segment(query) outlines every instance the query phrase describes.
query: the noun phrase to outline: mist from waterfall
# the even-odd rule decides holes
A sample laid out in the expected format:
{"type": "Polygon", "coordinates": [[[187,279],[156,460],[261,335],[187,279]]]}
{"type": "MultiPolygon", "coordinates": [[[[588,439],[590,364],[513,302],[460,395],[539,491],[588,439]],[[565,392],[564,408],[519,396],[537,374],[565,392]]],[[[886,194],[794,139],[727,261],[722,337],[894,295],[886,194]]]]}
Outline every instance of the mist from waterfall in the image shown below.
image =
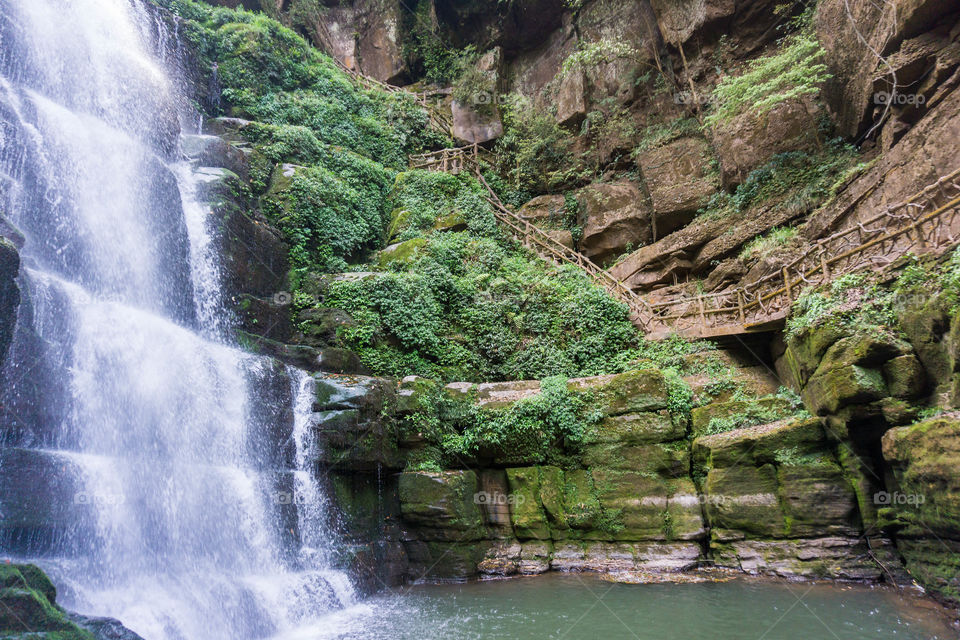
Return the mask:
{"type": "Polygon", "coordinates": [[[308,625],[354,601],[347,576],[330,569],[324,498],[308,468],[313,380],[307,374],[237,349],[230,342],[207,206],[197,201],[192,168],[180,159],[178,135],[182,122],[194,121],[157,52],[173,38],[150,6],[138,0],[0,0],[0,210],[24,235],[20,284],[24,298],[3,378],[0,435],[0,510],[19,525],[3,529],[0,554],[37,563],[50,572],[60,589],[60,603],[83,613],[115,617],[148,640],[207,640],[269,637],[308,625]]]}

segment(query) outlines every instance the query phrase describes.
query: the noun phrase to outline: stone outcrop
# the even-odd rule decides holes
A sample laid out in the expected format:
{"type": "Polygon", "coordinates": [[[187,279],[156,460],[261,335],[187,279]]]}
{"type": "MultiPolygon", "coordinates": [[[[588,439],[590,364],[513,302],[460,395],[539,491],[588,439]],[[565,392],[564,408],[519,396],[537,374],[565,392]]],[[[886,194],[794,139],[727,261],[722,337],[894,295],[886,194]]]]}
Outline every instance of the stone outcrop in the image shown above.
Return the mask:
{"type": "Polygon", "coordinates": [[[728,122],[722,123],[711,130],[712,141],[720,166],[723,183],[727,186],[740,184],[749,173],[763,165],[775,155],[784,151],[809,150],[818,145],[817,111],[811,100],[788,100],[777,105],[762,115],[748,111],[734,117],[728,122]]]}
{"type": "Polygon", "coordinates": [[[119,621],[108,618],[92,618],[66,612],[56,602],[57,592],[52,582],[38,566],[27,564],[0,564],[0,634],[10,639],[48,637],[63,640],[143,640],[140,636],[125,628],[119,621]]]}
{"type": "Polygon", "coordinates": [[[690,223],[698,210],[718,188],[718,182],[710,169],[711,150],[704,140],[696,138],[681,138],[660,147],[640,152],[637,157],[637,163],[641,170],[652,201],[654,239],[660,238],[690,223]]]}
{"type": "Polygon", "coordinates": [[[16,279],[19,273],[20,261],[17,246],[5,237],[0,236],[0,365],[4,361],[12,340],[20,301],[20,292],[16,279]]]}
{"type": "MultiPolygon", "coordinates": [[[[951,27],[957,22],[959,10],[950,8],[936,0],[921,0],[895,4],[877,4],[866,1],[827,0],[819,5],[816,16],[816,32],[827,53],[825,58],[833,77],[826,87],[825,96],[836,117],[842,134],[851,137],[858,136],[878,123],[886,105],[877,95],[892,92],[891,76],[897,75],[897,93],[906,96],[924,96],[923,104],[916,105],[916,99],[905,103],[901,106],[916,106],[922,112],[928,109],[939,85],[948,79],[957,68],[956,43],[951,44],[951,27]],[[921,48],[915,39],[925,33],[929,41],[921,48]]],[[[906,120],[910,125],[920,119],[913,115],[906,120]]]]}
{"type": "Polygon", "coordinates": [[[956,472],[960,465],[960,414],[954,413],[905,427],[891,429],[882,437],[883,457],[893,468],[894,480],[883,501],[887,506],[881,508],[880,517],[896,526],[897,545],[911,572],[927,589],[956,605],[960,604],[960,475],[956,472]]]}
{"type": "Polygon", "coordinates": [[[631,182],[597,183],[580,190],[577,195],[583,230],[580,246],[581,252],[596,261],[604,262],[622,252],[629,246],[648,243],[652,237],[651,222],[651,209],[640,189],[631,182]]]}

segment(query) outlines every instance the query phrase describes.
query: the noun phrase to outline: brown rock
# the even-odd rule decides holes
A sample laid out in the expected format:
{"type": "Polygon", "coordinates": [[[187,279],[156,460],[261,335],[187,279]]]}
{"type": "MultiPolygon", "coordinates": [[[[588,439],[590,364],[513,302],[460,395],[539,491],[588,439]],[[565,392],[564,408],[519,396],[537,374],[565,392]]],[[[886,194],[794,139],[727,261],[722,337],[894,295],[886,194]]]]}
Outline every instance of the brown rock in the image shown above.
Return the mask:
{"type": "Polygon", "coordinates": [[[885,57],[898,50],[904,39],[914,37],[931,28],[939,20],[946,24],[951,23],[943,17],[952,11],[956,13],[956,6],[937,0],[907,0],[891,5],[863,0],[825,0],[818,5],[815,23],[817,36],[827,54],[825,58],[833,78],[825,87],[824,96],[836,116],[841,134],[852,137],[862,133],[870,127],[875,116],[873,107],[874,79],[876,71],[889,69],[872,51],[882,51],[885,57]]]}
{"type": "Polygon", "coordinates": [[[629,245],[646,244],[651,238],[650,219],[651,215],[650,208],[637,186],[629,181],[617,183],[596,183],[582,189],[577,194],[580,207],[583,234],[580,245],[582,252],[592,259],[603,261],[619,254],[629,245]]]}
{"type": "Polygon", "coordinates": [[[815,108],[811,100],[790,100],[777,105],[767,112],[758,116],[754,111],[747,111],[715,127],[711,133],[716,155],[720,162],[721,174],[724,185],[728,186],[741,183],[751,171],[760,167],[773,156],[781,152],[811,148],[816,145],[818,128],[815,108]]]}
{"type": "Polygon", "coordinates": [[[709,159],[713,156],[706,141],[696,138],[682,138],[661,147],[640,153],[637,159],[652,200],[654,215],[654,231],[656,236],[662,237],[689,223],[708,197],[717,191],[718,179],[709,171],[709,159]]]}
{"type": "Polygon", "coordinates": [[[518,211],[518,215],[536,225],[540,226],[546,223],[554,223],[562,220],[565,213],[565,198],[561,195],[543,195],[532,199],[523,205],[518,211]]]}

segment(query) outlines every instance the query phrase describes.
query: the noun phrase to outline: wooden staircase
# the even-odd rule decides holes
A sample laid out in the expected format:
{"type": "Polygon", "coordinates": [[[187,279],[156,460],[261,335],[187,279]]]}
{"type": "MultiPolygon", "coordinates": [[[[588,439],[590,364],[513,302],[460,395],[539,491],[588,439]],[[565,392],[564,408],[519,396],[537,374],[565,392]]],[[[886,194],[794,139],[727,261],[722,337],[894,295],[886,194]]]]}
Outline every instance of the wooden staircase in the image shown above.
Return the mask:
{"type": "MultiPolygon", "coordinates": [[[[572,264],[585,272],[592,280],[629,308],[631,320],[649,339],[660,339],[674,333],[689,339],[735,336],[772,330],[780,327],[803,289],[824,284],[848,273],[880,270],[907,254],[941,254],[957,246],[960,241],[960,168],[944,176],[910,198],[864,221],[858,221],[814,244],[803,255],[756,282],[715,293],[692,295],[678,294],[667,300],[651,303],[583,255],[564,245],[505,206],[483,176],[483,167],[494,163],[495,155],[474,144],[410,156],[410,168],[453,173],[472,172],[487,191],[486,198],[498,219],[518,241],[544,259],[559,265],[572,264]]],[[[430,125],[446,135],[451,135],[452,123],[442,118],[423,94],[412,94],[430,115],[430,125]]],[[[366,88],[394,92],[407,90],[366,77],[337,62],[343,70],[366,88]]]]}

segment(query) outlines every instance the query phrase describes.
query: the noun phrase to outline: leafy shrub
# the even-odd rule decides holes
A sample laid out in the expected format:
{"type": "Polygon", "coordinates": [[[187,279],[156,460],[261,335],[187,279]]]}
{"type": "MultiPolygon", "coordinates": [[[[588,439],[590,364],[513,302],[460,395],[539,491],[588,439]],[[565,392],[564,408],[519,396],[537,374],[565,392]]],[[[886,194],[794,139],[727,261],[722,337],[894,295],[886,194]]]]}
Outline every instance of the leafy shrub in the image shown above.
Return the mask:
{"type": "Polygon", "coordinates": [[[564,172],[570,167],[572,159],[572,137],[559,126],[552,115],[536,109],[529,98],[516,94],[507,97],[500,110],[504,126],[504,133],[497,143],[500,173],[506,176],[510,187],[516,191],[521,191],[530,196],[546,192],[552,187],[562,184],[567,177],[564,172]]]}
{"type": "Polygon", "coordinates": [[[738,76],[728,76],[722,79],[714,90],[713,101],[715,108],[704,120],[705,126],[714,127],[748,110],[761,115],[783,102],[819,92],[819,86],[831,77],[823,60],[824,50],[810,30],[804,29],[799,33],[789,36],[782,41],[780,50],[776,54],[758,59],[749,64],[746,72],[738,76]]]}
{"type": "Polygon", "coordinates": [[[426,391],[420,401],[418,410],[404,419],[403,427],[420,434],[441,453],[442,459],[448,463],[482,455],[494,455],[499,452],[534,462],[563,462],[563,454],[574,454],[579,451],[588,429],[603,417],[593,406],[590,396],[568,391],[566,377],[552,376],[542,380],[540,393],[521,400],[504,409],[484,409],[476,404],[473,397],[455,395],[438,386],[426,391]]]}
{"type": "Polygon", "coordinates": [[[774,227],[765,235],[756,237],[745,246],[739,255],[741,260],[762,259],[774,253],[788,244],[796,237],[797,229],[793,227],[774,227]]]}

